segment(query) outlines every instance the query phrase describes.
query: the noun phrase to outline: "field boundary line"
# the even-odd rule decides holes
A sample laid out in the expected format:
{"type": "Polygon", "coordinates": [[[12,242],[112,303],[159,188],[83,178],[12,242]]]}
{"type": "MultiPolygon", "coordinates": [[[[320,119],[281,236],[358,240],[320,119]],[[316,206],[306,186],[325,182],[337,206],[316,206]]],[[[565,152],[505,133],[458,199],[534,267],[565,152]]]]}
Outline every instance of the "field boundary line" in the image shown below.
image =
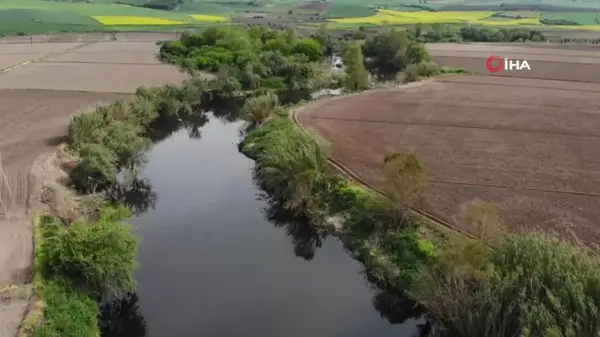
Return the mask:
{"type": "MultiPolygon", "coordinates": [[[[478,240],[476,237],[469,233],[460,229],[453,225],[451,223],[423,210],[411,207],[409,211],[424,218],[434,225],[442,227],[457,234],[462,235],[474,240],[478,240]]],[[[369,183],[363,179],[336,159],[331,156],[327,159],[330,165],[354,181],[375,192],[389,199],[389,196],[382,190],[369,183]]],[[[295,125],[301,129],[306,131],[308,127],[301,124],[297,118],[297,113],[305,108],[300,106],[300,108],[292,109],[290,115],[291,119],[295,125]]]]}
{"type": "Polygon", "coordinates": [[[478,187],[496,188],[507,189],[513,189],[531,191],[551,193],[561,194],[574,195],[594,197],[600,197],[600,194],[588,192],[568,191],[557,190],[551,189],[545,189],[529,187],[523,187],[507,185],[483,184],[472,183],[464,182],[458,182],[439,180],[429,180],[429,182],[443,184],[454,185],[458,185],[478,187]]]}
{"type": "Polygon", "coordinates": [[[34,63],[42,62],[50,58],[54,57],[71,52],[83,47],[84,47],[97,42],[86,42],[79,45],[64,50],[59,52],[49,53],[37,58],[23,62],[13,66],[9,66],[8,68],[0,69],[0,74],[6,73],[15,69],[34,63]]]}
{"type": "MultiPolygon", "coordinates": [[[[600,82],[579,81],[573,80],[562,80],[542,78],[529,77],[525,77],[505,75],[479,75],[485,77],[495,77],[515,79],[532,80],[573,83],[591,84],[595,84],[600,86],[600,82]]],[[[564,91],[584,92],[595,93],[600,93],[600,89],[598,90],[575,89],[546,87],[538,86],[512,84],[511,82],[510,87],[517,87],[538,89],[542,89],[564,91]]],[[[435,82],[444,83],[450,83],[469,84],[479,86],[483,85],[490,86],[506,87],[508,85],[500,83],[472,82],[467,81],[439,80],[440,76],[435,82]]],[[[449,75],[444,78],[450,77],[449,75]]]]}
{"type": "MultiPolygon", "coordinates": [[[[448,57],[471,58],[479,58],[486,59],[492,54],[503,54],[510,55],[510,59],[515,59],[519,58],[518,55],[548,56],[563,57],[567,58],[572,57],[591,58],[595,58],[600,59],[600,54],[599,56],[600,49],[597,51],[590,51],[596,55],[585,55],[581,54],[569,55],[563,54],[541,53],[536,53],[516,51],[477,51],[465,50],[443,49],[436,49],[432,50],[428,50],[431,56],[436,57],[448,57]],[[489,55],[480,57],[474,56],[457,56],[439,55],[435,53],[437,52],[444,53],[448,52],[461,53],[465,52],[468,53],[478,53],[483,54],[488,53],[489,55]]],[[[553,61],[535,60],[531,60],[534,61],[544,62],[567,63],[573,63],[571,62],[553,61]]],[[[583,63],[586,64],[597,64],[595,63],[583,63]]],[[[528,48],[523,46],[522,48],[528,48]]],[[[554,48],[559,50],[559,48],[554,48]]]]}
{"type": "Polygon", "coordinates": [[[579,137],[600,138],[600,134],[596,135],[590,134],[584,134],[561,132],[555,132],[539,130],[520,129],[497,127],[489,127],[472,125],[462,124],[440,123],[419,123],[411,122],[376,120],[368,120],[364,119],[323,117],[308,116],[306,117],[312,119],[331,120],[345,122],[377,123],[382,124],[396,124],[418,126],[423,126],[442,127],[446,128],[450,127],[482,130],[515,132],[530,133],[553,135],[558,135],[579,137]]]}

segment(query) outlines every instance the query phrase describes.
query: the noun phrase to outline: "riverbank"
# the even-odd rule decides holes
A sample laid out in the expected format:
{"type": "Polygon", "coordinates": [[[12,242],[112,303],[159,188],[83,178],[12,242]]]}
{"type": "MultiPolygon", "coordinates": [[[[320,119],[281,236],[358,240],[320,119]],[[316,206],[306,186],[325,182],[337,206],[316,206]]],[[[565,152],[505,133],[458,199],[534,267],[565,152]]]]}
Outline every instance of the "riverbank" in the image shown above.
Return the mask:
{"type": "MultiPolygon", "coordinates": [[[[557,332],[561,336],[572,336],[566,329],[591,331],[590,337],[597,331],[597,319],[594,313],[599,304],[593,293],[580,287],[597,279],[600,263],[585,247],[577,247],[546,234],[534,233],[514,236],[497,234],[497,216],[492,204],[471,204],[468,220],[480,230],[480,238],[474,240],[431,224],[417,214],[405,214],[405,220],[399,227],[394,224],[394,202],[373,191],[352,183],[340,176],[328,165],[327,145],[318,135],[302,130],[286,117],[280,116],[252,130],[240,145],[241,151],[256,161],[256,174],[263,183],[263,188],[282,200],[290,209],[308,216],[312,221],[312,226],[321,227],[340,237],[349,250],[363,263],[371,279],[384,286],[405,294],[426,307],[444,324],[438,326],[440,336],[479,336],[488,334],[505,336],[503,331],[521,333],[525,328],[536,332],[532,335],[546,335],[557,332]],[[573,296],[582,298],[585,307],[574,310],[567,307],[573,296]],[[558,302],[551,303],[538,291],[543,288],[553,293],[558,302]],[[519,289],[527,289],[518,296],[502,298],[507,291],[513,293],[519,289]],[[563,287],[570,288],[566,293],[559,293],[563,287]],[[561,310],[556,312],[554,307],[557,303],[561,310]],[[526,312],[536,312],[532,317],[526,312]],[[532,281],[536,285],[527,287],[532,281]],[[576,265],[569,261],[578,261],[576,265]],[[541,317],[550,317],[541,321],[541,317]]],[[[382,176],[387,170],[382,162],[382,176]]]]}

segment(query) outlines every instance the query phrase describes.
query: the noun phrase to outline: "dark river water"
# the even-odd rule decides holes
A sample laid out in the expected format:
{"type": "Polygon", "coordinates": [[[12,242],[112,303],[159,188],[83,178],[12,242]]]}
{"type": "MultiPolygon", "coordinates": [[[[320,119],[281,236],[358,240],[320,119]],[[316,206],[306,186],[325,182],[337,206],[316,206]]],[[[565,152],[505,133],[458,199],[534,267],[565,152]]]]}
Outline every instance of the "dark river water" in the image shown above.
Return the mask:
{"type": "Polygon", "coordinates": [[[351,258],[337,239],[321,237],[306,230],[304,223],[282,221],[280,210],[262,198],[252,178],[253,161],[238,152],[240,123],[228,123],[212,118],[201,130],[201,138],[191,139],[185,129],[156,144],[148,155],[149,160],[143,171],[157,196],[155,207],[129,220],[139,238],[139,268],[136,273],[137,293],[110,314],[106,309],[104,336],[138,337],[192,337],[417,337],[421,319],[410,318],[415,315],[396,298],[369,285],[361,274],[361,264],[351,258]]]}

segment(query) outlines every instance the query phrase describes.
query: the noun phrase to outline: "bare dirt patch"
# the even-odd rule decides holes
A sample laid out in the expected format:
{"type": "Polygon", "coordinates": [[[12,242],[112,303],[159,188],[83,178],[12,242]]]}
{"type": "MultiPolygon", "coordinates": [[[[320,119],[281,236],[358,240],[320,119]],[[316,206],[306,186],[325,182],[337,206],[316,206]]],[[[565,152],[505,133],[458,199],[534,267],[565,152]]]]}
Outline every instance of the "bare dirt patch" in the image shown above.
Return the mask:
{"type": "Polygon", "coordinates": [[[458,215],[461,204],[477,198],[498,204],[510,228],[515,231],[524,226],[538,226],[575,234],[588,243],[600,242],[600,228],[596,220],[600,217],[600,159],[596,154],[600,141],[600,86],[562,82],[476,76],[450,76],[417,87],[380,91],[322,101],[309,105],[298,114],[300,122],[316,130],[332,143],[332,155],[375,186],[382,187],[381,166],[383,157],[387,152],[409,150],[417,153],[426,167],[431,182],[423,209],[451,221],[458,215]]]}
{"type": "Polygon", "coordinates": [[[57,53],[65,51],[83,44],[79,43],[32,43],[34,44],[27,43],[5,44],[0,43],[0,55],[17,54],[40,54],[57,53]]]}
{"type": "Polygon", "coordinates": [[[22,286],[20,287],[12,286],[10,287],[0,288],[0,336],[5,337],[13,337],[17,335],[17,329],[21,323],[22,313],[27,310],[29,304],[29,300],[32,291],[30,286],[22,286]]]}
{"type": "Polygon", "coordinates": [[[94,63],[137,64],[162,64],[156,57],[158,49],[155,43],[151,42],[105,42],[93,44],[80,48],[74,52],[63,54],[48,60],[48,62],[77,62],[94,63]]]}
{"type": "Polygon", "coordinates": [[[159,65],[129,65],[88,63],[48,63],[40,62],[16,69],[0,77],[0,89],[36,89],[104,92],[123,93],[134,93],[139,86],[154,86],[168,84],[181,84],[188,76],[171,66],[159,65]]]}
{"type": "Polygon", "coordinates": [[[541,79],[600,83],[600,77],[596,76],[597,70],[600,66],[600,48],[584,50],[571,50],[568,45],[562,48],[554,47],[541,48],[529,45],[524,47],[520,46],[481,44],[431,44],[427,47],[436,62],[443,66],[467,69],[493,76],[505,76],[541,79]],[[514,71],[508,72],[503,70],[497,73],[491,73],[486,67],[486,59],[493,55],[518,60],[527,60],[531,67],[531,71],[514,71]]]}
{"type": "Polygon", "coordinates": [[[26,62],[40,59],[50,54],[63,52],[81,45],[80,43],[65,43],[43,44],[0,44],[0,71],[26,62]]]}

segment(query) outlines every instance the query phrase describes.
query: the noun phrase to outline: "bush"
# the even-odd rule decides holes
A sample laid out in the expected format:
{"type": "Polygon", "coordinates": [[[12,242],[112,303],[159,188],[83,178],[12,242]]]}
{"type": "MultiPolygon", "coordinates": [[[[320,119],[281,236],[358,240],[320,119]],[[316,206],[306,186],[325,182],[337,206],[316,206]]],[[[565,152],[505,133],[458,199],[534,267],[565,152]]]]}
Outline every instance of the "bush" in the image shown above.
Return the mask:
{"type": "Polygon", "coordinates": [[[63,228],[55,222],[45,221],[41,224],[44,238],[44,243],[40,250],[39,257],[42,271],[46,278],[62,278],[69,281],[73,287],[80,289],[95,299],[100,299],[113,296],[133,289],[134,285],[132,272],[136,264],[137,247],[135,238],[130,231],[130,226],[120,222],[124,217],[130,215],[129,211],[123,207],[117,208],[108,208],[103,211],[98,222],[92,225],[83,222],[77,221],[67,228],[63,228]]]}
{"type": "Polygon", "coordinates": [[[435,247],[431,242],[421,239],[418,233],[410,230],[399,231],[389,234],[383,241],[381,248],[393,264],[398,267],[401,272],[398,276],[396,280],[393,280],[395,286],[402,289],[408,289],[412,286],[419,280],[421,271],[425,266],[433,262],[436,255],[436,251],[435,247]]]}
{"type": "Polygon", "coordinates": [[[424,77],[428,77],[433,76],[439,73],[439,69],[436,63],[432,62],[423,62],[416,64],[409,64],[406,68],[403,74],[404,76],[404,81],[409,82],[413,82],[418,80],[424,77]]]}

